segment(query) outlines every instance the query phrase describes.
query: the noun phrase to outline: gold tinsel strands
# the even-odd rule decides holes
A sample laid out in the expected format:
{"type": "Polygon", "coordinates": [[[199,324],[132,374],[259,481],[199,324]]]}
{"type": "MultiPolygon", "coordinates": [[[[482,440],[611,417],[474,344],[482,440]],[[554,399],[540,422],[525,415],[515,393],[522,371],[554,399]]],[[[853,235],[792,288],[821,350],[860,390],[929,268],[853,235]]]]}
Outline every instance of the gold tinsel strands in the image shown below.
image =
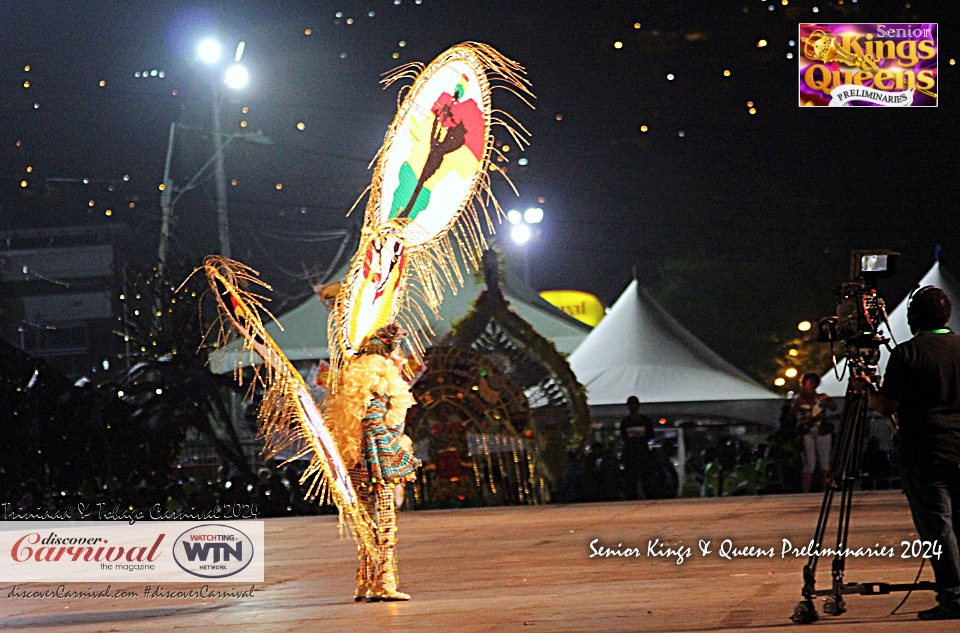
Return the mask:
{"type": "MultiPolygon", "coordinates": [[[[295,453],[287,462],[310,455],[311,461],[301,478],[301,484],[313,477],[306,496],[317,495],[321,503],[328,499],[338,508],[341,534],[345,523],[359,547],[371,552],[376,550],[375,528],[372,519],[360,504],[334,444],[301,376],[281,351],[266,331],[260,313],[273,317],[263,304],[268,298],[251,290],[255,286],[269,291],[270,287],[260,280],[256,271],[238,262],[219,256],[205,258],[203,268],[218,306],[218,317],[207,333],[208,338],[216,332],[215,346],[221,348],[239,335],[242,341],[242,348],[255,372],[250,394],[257,383],[264,387],[264,396],[258,412],[259,429],[258,436],[265,441],[263,452],[267,460],[290,448],[295,453]]],[[[234,369],[235,378],[242,384],[242,366],[239,360],[234,369]]]]}

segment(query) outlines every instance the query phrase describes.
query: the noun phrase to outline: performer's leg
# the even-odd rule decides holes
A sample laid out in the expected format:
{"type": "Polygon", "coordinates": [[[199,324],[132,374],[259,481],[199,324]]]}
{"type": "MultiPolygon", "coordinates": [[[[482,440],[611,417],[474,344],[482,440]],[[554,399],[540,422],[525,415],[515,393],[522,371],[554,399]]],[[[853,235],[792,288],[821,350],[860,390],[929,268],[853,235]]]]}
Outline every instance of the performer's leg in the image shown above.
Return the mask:
{"type": "Polygon", "coordinates": [[[396,601],[410,599],[409,595],[398,591],[398,577],[395,553],[397,524],[396,519],[394,491],[393,486],[379,486],[376,491],[377,499],[377,518],[379,559],[377,582],[374,588],[374,594],[382,600],[396,601]]]}
{"type": "MultiPolygon", "coordinates": [[[[374,578],[376,571],[376,563],[366,551],[362,544],[358,544],[358,557],[359,561],[356,582],[355,601],[360,601],[371,598],[374,584],[374,578]]],[[[361,462],[348,470],[350,478],[359,501],[370,517],[374,517],[374,509],[369,488],[366,482],[368,478],[365,468],[361,462]]]]}

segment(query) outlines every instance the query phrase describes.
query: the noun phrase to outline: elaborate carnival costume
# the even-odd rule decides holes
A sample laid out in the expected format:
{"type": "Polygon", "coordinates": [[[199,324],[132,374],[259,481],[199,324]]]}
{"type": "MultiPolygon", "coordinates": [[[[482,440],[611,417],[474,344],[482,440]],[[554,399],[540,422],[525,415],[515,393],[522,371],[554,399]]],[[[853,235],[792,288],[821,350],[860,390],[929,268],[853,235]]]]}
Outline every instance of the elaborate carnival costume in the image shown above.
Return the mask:
{"type": "Polygon", "coordinates": [[[404,442],[403,429],[406,412],[415,402],[398,366],[402,360],[399,345],[406,332],[394,323],[378,329],[370,338],[362,354],[346,363],[340,374],[341,381],[337,392],[324,401],[324,413],[361,504],[373,520],[377,549],[370,551],[362,546],[358,547],[359,565],[355,600],[408,600],[410,595],[397,591],[395,487],[414,480],[419,463],[404,442]]]}
{"type": "MultiPolygon", "coordinates": [[[[417,361],[423,357],[425,340],[433,334],[429,319],[438,317],[444,292],[462,287],[464,274],[477,267],[487,234],[495,229],[487,206],[504,215],[492,195],[489,171],[505,172],[491,163],[494,152],[501,163],[507,159],[497,151],[491,129],[496,124],[507,130],[520,150],[527,141],[525,131],[509,114],[491,107],[491,88],[503,88],[528,105],[529,89],[522,67],[486,45],[470,42],[450,48],[429,65],[406,64],[384,78],[384,84],[412,78],[377,160],[367,202],[360,246],[334,303],[328,326],[331,390],[323,415],[301,376],[266,331],[261,315],[265,298],[254,287],[269,289],[251,268],[221,257],[209,257],[203,266],[219,307],[221,346],[236,332],[242,339],[241,352],[245,352],[265,393],[258,416],[267,459],[293,449],[293,460],[305,455],[312,459],[300,483],[313,479],[307,493],[338,507],[341,529],[348,527],[361,555],[356,598],[404,600],[410,597],[396,590],[394,484],[412,480],[416,459],[400,443],[405,410],[414,402],[398,368],[387,360],[405,333],[398,323],[410,331],[409,348],[417,361]]],[[[235,376],[243,382],[242,366],[238,361],[235,376]]]]}

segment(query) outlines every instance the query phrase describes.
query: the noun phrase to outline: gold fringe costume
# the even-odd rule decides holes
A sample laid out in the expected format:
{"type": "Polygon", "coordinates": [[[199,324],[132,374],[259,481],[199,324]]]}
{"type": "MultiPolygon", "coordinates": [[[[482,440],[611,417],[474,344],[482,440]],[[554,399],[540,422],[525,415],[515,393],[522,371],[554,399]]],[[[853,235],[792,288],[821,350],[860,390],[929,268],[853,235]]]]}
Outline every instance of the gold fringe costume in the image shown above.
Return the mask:
{"type": "Polygon", "coordinates": [[[355,600],[408,600],[410,595],[399,592],[395,550],[397,532],[395,486],[414,480],[419,462],[403,444],[401,440],[406,411],[415,401],[397,366],[387,357],[399,343],[399,338],[406,333],[393,323],[380,329],[371,337],[364,354],[349,361],[341,371],[339,389],[324,402],[324,417],[328,422],[361,504],[372,519],[375,527],[376,549],[358,547],[359,564],[355,600]]]}
{"type": "MultiPolygon", "coordinates": [[[[390,356],[405,333],[397,322],[412,331],[406,345],[414,358],[421,361],[445,293],[457,291],[487,245],[486,234],[504,214],[491,190],[491,171],[507,177],[505,169],[493,163],[509,162],[497,147],[491,128],[497,125],[508,132],[518,150],[528,143],[528,133],[509,113],[492,108],[491,91],[501,88],[528,105],[533,97],[521,66],[483,43],[467,42],[448,49],[429,65],[407,64],[388,74],[383,81],[388,87],[399,80],[414,80],[398,94],[399,109],[377,158],[364,215],[360,247],[336,298],[328,325],[331,389],[321,413],[299,373],[267,333],[260,315],[267,299],[255,287],[268,288],[251,268],[221,257],[210,257],[203,265],[218,305],[219,344],[238,334],[242,339],[241,350],[255,368],[255,381],[265,392],[258,417],[268,459],[292,448],[295,459],[308,455],[312,460],[301,482],[313,479],[307,494],[333,502],[339,510],[341,530],[348,526],[361,554],[356,598],[402,600],[410,597],[397,591],[395,486],[413,480],[418,463],[402,434],[406,411],[415,401],[390,356]],[[393,201],[407,195],[399,184],[416,183],[396,210],[393,201]]],[[[236,364],[235,377],[242,383],[241,363],[236,364]]]]}

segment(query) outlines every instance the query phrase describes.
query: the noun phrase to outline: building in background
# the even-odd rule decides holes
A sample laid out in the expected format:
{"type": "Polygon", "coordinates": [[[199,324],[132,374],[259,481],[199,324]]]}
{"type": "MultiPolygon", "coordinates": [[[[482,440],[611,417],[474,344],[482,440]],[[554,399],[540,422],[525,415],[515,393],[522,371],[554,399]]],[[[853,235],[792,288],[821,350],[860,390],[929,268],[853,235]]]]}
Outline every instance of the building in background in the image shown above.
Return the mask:
{"type": "Polygon", "coordinates": [[[0,336],[31,355],[45,360],[69,377],[74,378],[109,367],[110,363],[117,362],[124,350],[123,337],[115,333],[118,326],[115,298],[122,292],[116,273],[117,257],[110,238],[124,227],[65,227],[0,232],[0,336]]]}

